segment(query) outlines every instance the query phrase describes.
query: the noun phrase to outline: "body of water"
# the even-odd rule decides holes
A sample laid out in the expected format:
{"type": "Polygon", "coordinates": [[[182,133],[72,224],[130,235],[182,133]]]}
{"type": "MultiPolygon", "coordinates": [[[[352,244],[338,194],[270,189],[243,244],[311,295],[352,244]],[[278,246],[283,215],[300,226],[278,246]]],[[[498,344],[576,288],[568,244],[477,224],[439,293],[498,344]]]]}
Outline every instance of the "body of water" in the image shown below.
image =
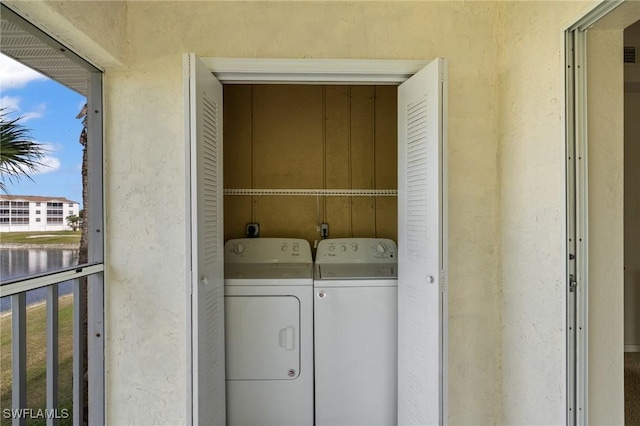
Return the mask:
{"type": "MultiPolygon", "coordinates": [[[[0,277],[3,282],[16,278],[29,276],[57,270],[78,264],[78,250],[58,248],[2,248],[0,251],[0,277]]],[[[46,296],[46,288],[42,288],[27,292],[27,304],[37,303],[45,300],[46,296]]],[[[72,281],[67,281],[59,284],[59,295],[69,294],[73,291],[72,281]]],[[[0,312],[5,312],[11,308],[11,297],[4,297],[0,299],[0,312]]]]}

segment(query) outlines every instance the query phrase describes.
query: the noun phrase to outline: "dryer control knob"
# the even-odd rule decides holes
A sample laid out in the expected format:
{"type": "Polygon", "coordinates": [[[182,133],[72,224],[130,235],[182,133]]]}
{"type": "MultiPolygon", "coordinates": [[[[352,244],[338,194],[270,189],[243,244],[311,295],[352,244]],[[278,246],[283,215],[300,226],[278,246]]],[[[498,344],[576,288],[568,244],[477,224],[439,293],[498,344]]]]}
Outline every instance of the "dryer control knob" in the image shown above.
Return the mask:
{"type": "Polygon", "coordinates": [[[238,243],[234,248],[234,252],[237,254],[241,254],[245,251],[245,247],[244,244],[240,243],[238,243]]]}
{"type": "Polygon", "coordinates": [[[386,252],[386,247],[384,245],[380,244],[378,244],[376,248],[377,252],[382,254],[386,252]]]}

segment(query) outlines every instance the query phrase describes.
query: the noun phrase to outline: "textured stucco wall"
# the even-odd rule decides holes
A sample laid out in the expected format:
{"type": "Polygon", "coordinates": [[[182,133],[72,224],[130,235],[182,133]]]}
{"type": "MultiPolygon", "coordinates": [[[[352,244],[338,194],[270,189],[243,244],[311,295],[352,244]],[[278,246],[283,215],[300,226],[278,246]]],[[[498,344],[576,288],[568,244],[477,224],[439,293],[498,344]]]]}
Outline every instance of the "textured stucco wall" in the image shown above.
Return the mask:
{"type": "Polygon", "coordinates": [[[624,202],[623,182],[624,114],[622,45],[623,30],[593,30],[588,33],[587,67],[588,75],[588,93],[589,209],[589,312],[589,368],[588,372],[589,388],[589,420],[591,424],[624,424],[623,332],[624,328],[623,311],[623,208],[624,202]]]}
{"type": "Polygon", "coordinates": [[[167,82],[181,82],[182,68],[180,61],[166,61],[148,69],[141,68],[106,72],[106,121],[107,137],[105,142],[107,231],[106,238],[106,319],[105,342],[107,424],[182,424],[186,417],[187,345],[185,238],[185,155],[183,121],[182,85],[167,82]]]}
{"type": "Polygon", "coordinates": [[[501,244],[502,322],[502,348],[501,352],[503,417],[504,424],[564,424],[566,416],[566,363],[565,232],[565,212],[564,57],[564,29],[573,23],[594,4],[584,2],[505,2],[500,4],[500,57],[498,66],[500,94],[500,148],[499,153],[501,206],[500,211],[501,244]]]}
{"type": "MultiPolygon", "coordinates": [[[[108,74],[107,99],[112,120],[109,127],[124,119],[128,131],[108,136],[110,172],[124,188],[108,187],[111,212],[112,227],[120,221],[130,222],[139,202],[122,198],[123,189],[133,191],[146,182],[149,186],[144,198],[154,207],[181,195],[180,187],[171,192],[145,178],[145,169],[154,170],[154,166],[146,161],[147,156],[171,158],[171,168],[162,171],[162,182],[180,182],[185,178],[180,156],[182,123],[169,122],[167,131],[148,137],[162,121],[154,116],[167,114],[165,106],[171,102],[172,120],[182,118],[182,81],[175,68],[180,66],[183,52],[194,51],[201,56],[220,57],[411,58],[427,59],[442,55],[449,60],[449,91],[450,309],[450,422],[456,424],[492,424],[500,417],[499,396],[499,289],[497,277],[496,216],[497,203],[496,140],[497,107],[495,69],[496,52],[493,46],[496,14],[494,3],[431,2],[319,3],[141,2],[128,4],[128,29],[130,50],[127,73],[108,74]],[[158,84],[124,97],[133,83],[152,80],[158,84]],[[118,164],[122,161],[145,165],[132,171],[118,164]],[[133,145],[139,145],[140,152],[131,150],[133,145]]],[[[155,388],[137,389],[131,385],[144,379],[136,369],[152,351],[163,353],[162,339],[143,350],[132,343],[149,333],[156,333],[155,318],[138,317],[139,327],[134,329],[117,318],[129,311],[118,306],[123,302],[134,303],[147,293],[163,297],[173,296],[174,303],[164,306],[172,317],[185,316],[181,282],[176,281],[184,268],[182,257],[163,255],[162,277],[138,276],[134,287],[126,282],[133,269],[143,271],[146,265],[131,265],[131,259],[148,256],[149,248],[164,250],[156,228],[173,236],[185,231],[183,222],[154,214],[146,219],[149,235],[140,220],[109,237],[112,277],[108,326],[112,338],[107,367],[123,380],[109,383],[108,416],[113,423],[126,419],[137,424],[149,421],[130,401],[130,397],[163,414],[166,422],[179,423],[184,417],[184,399],[177,391],[175,403],[167,404],[154,398],[155,388]]],[[[182,386],[171,352],[153,362],[157,370],[182,386]]],[[[186,328],[176,324],[165,331],[173,336],[164,341],[179,345],[186,339],[186,328]]]]}
{"type": "Polygon", "coordinates": [[[186,421],[187,341],[184,199],[185,191],[182,53],[194,51],[201,56],[428,59],[439,55],[449,60],[449,254],[450,276],[449,325],[449,424],[561,424],[565,417],[564,180],[563,31],[597,2],[302,2],[298,3],[174,2],[91,3],[53,2],[40,19],[50,27],[59,26],[59,36],[105,68],[107,224],[107,424],[181,424],[186,421]],[[66,18],[72,31],[64,32],[66,18]]]}

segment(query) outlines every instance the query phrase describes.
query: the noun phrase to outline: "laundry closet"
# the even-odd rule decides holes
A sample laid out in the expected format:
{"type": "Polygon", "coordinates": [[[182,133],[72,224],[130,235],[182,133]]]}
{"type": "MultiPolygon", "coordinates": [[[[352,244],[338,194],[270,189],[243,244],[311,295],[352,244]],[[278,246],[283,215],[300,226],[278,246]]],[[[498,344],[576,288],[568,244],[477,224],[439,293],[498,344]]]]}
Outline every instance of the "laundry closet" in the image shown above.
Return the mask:
{"type": "MultiPolygon", "coordinates": [[[[224,85],[224,186],[226,194],[238,189],[316,189],[397,190],[397,86],[331,85],[288,85],[283,84],[243,85],[224,85]]],[[[328,223],[328,237],[377,237],[397,240],[397,199],[396,195],[374,196],[253,195],[224,195],[224,240],[244,237],[247,223],[259,223],[261,237],[286,237],[307,239],[312,246],[321,236],[318,228],[321,223],[328,223]]]]}
{"type": "MultiPolygon", "coordinates": [[[[281,425],[395,424],[397,392],[397,263],[395,243],[397,236],[397,162],[396,89],[390,86],[256,85],[227,85],[224,89],[225,258],[225,312],[227,425],[281,425]],[[321,238],[354,237],[378,237],[374,239],[344,239],[342,244],[317,247],[325,260],[341,262],[333,268],[350,268],[342,261],[370,261],[368,255],[382,256],[374,247],[385,249],[383,262],[370,265],[367,275],[376,281],[324,279],[315,292],[312,287],[311,250],[321,238]],[[348,195],[330,197],[320,190],[349,190],[348,195]],[[380,282],[377,271],[388,264],[393,270],[380,282]],[[239,238],[246,237],[261,235],[259,240],[239,238]],[[366,282],[367,288],[351,288],[366,282]],[[372,326],[378,331],[369,335],[372,326]]],[[[322,271],[331,270],[331,262],[322,271]]],[[[339,241],[331,238],[322,243],[339,241]]]]}
{"type": "MultiPolygon", "coordinates": [[[[225,379],[224,302],[227,292],[224,273],[225,250],[240,255],[254,251],[255,240],[236,241],[247,234],[247,224],[259,225],[259,236],[301,240],[278,243],[279,252],[298,255],[305,240],[312,245],[323,238],[373,237],[398,241],[397,252],[394,244],[345,241],[327,245],[330,254],[372,251],[397,260],[397,365],[397,411],[398,424],[442,424],[446,418],[447,219],[446,204],[446,61],[437,57],[434,61],[324,60],[199,59],[195,54],[185,55],[185,80],[189,150],[187,168],[190,178],[188,230],[189,238],[191,341],[190,359],[193,420],[210,424],[225,424],[225,379]],[[322,81],[341,83],[323,85],[322,81]],[[288,84],[297,81],[311,84],[288,84]]],[[[279,330],[279,345],[289,349],[292,345],[290,327],[279,330]]],[[[233,276],[236,286],[245,286],[242,272],[233,276]]],[[[286,371],[289,378],[299,375],[295,364],[286,371]]],[[[328,290],[318,289],[318,297],[332,298],[328,290]]],[[[230,297],[254,297],[243,291],[230,297]]]]}

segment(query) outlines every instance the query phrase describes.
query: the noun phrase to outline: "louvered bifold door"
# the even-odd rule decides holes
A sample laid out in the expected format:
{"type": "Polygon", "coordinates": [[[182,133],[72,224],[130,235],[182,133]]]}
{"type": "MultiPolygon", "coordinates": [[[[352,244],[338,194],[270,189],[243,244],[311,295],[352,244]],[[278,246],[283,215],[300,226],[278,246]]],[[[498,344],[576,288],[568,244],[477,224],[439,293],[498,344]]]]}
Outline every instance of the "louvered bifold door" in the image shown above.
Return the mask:
{"type": "Polygon", "coordinates": [[[184,63],[189,67],[188,97],[189,115],[188,113],[190,148],[189,157],[190,179],[190,229],[191,305],[192,411],[192,424],[219,426],[224,426],[226,422],[225,405],[224,289],[223,236],[222,127],[222,86],[208,69],[194,54],[189,54],[184,63]]]}
{"type": "Polygon", "coordinates": [[[400,86],[398,90],[398,209],[398,251],[398,314],[399,345],[398,362],[398,425],[434,425],[446,423],[446,215],[446,160],[445,156],[446,62],[442,59],[436,59],[400,86]]]}

